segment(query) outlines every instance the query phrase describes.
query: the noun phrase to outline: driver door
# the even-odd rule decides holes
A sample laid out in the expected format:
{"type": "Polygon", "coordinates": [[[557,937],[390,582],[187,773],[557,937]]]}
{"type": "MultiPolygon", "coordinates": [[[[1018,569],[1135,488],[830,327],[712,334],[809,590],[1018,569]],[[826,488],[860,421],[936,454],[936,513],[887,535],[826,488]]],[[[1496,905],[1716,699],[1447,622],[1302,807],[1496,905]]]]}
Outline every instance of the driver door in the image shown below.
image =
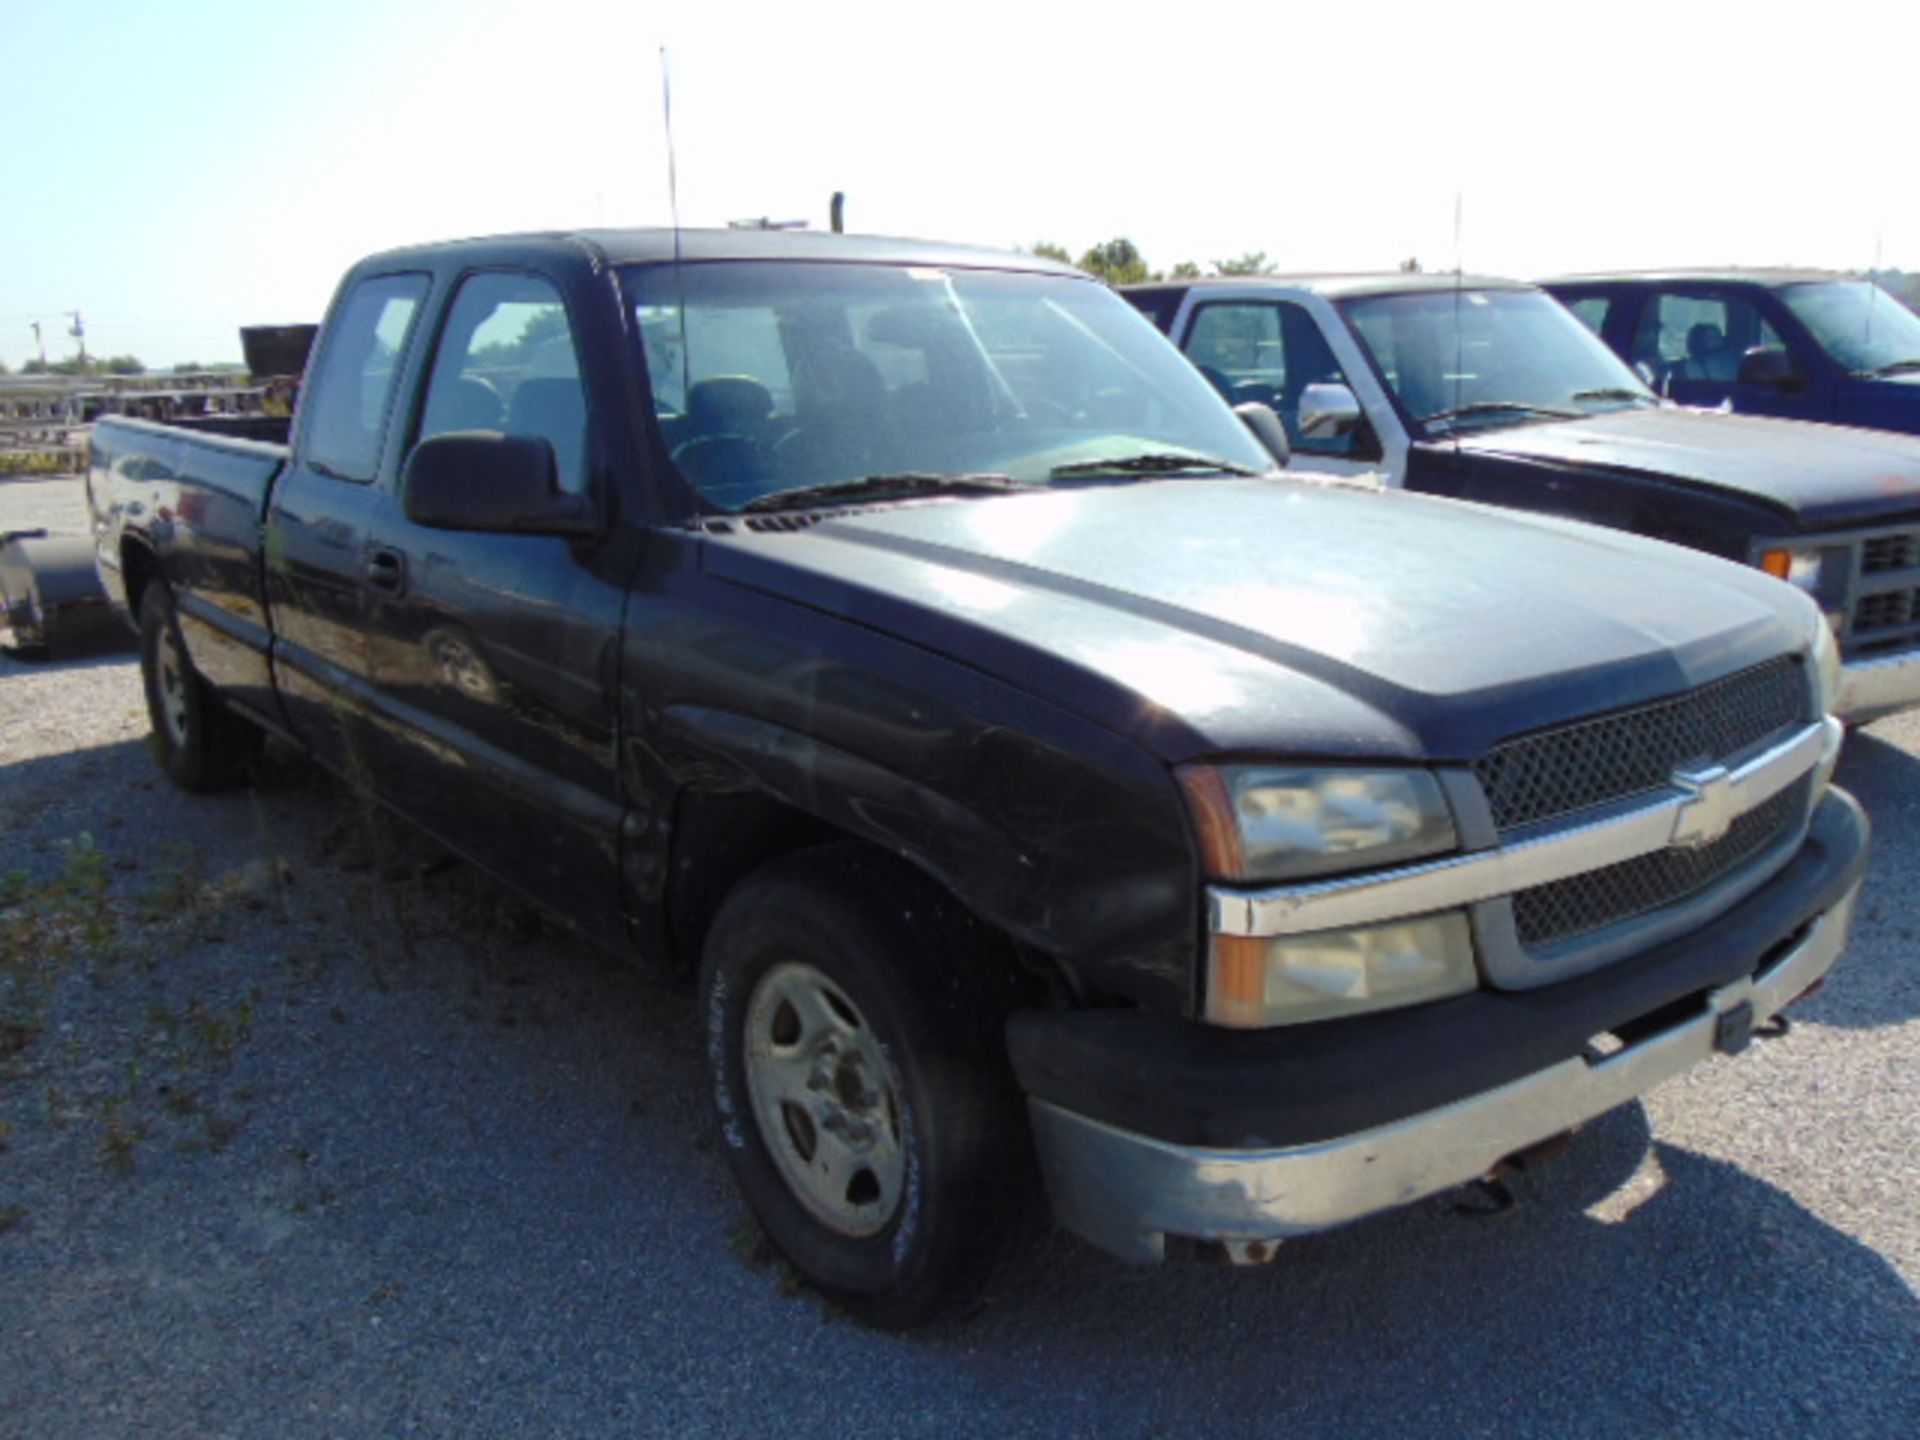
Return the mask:
{"type": "MultiPolygon", "coordinates": [[[[619,796],[615,757],[616,668],[624,586],[603,538],[434,530],[406,518],[403,463],[372,524],[382,580],[372,596],[371,662],[381,706],[372,759],[381,793],[472,859],[609,939],[619,938],[619,796]]],[[[542,275],[504,270],[471,273],[461,281],[441,326],[406,453],[422,440],[453,431],[492,431],[540,437],[551,447],[559,489],[594,499],[603,517],[610,512],[570,317],[558,287],[542,275]]]]}

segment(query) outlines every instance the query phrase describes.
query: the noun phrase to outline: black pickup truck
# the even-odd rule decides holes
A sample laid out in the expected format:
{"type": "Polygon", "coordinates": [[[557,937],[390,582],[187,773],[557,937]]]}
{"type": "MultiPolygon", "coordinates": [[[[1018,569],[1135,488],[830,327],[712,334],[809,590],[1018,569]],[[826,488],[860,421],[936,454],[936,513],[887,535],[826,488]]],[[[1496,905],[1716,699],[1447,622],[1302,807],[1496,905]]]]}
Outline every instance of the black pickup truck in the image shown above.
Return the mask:
{"type": "Polygon", "coordinates": [[[1920,703],[1920,438],[1761,417],[1710,413],[1666,403],[1562,306],[1536,286],[1491,278],[1393,274],[1222,279],[1131,287],[1126,292],[1233,401],[1270,403],[1309,466],[1334,472],[1369,472],[1387,485],[1578,519],[1678,543],[1764,569],[1813,595],[1839,637],[1847,672],[1835,712],[1855,723],[1920,703]]]}
{"type": "Polygon", "coordinates": [[[347,275],[324,326],[287,448],[118,420],[100,425],[90,479],[100,571],[137,625],[159,756],[188,789],[236,783],[260,731],[287,738],[593,939],[697,972],[713,1105],[738,1184],[772,1238],[810,1280],[872,1322],[904,1326],[967,1302],[1015,1250],[1043,1181],[1057,1217],[1123,1258],[1158,1259],[1172,1240],[1255,1261],[1280,1242],[1470,1181],[1750,1035],[1824,975],[1843,947],[1868,843],[1862,812],[1829,781],[1838,743],[1833,636],[1805,596],[1748,568],[1584,526],[1328,481],[1291,481],[1179,353],[1104,285],[1045,261],[909,242],[759,233],[600,232],[452,243],[374,256],[347,275]]]}

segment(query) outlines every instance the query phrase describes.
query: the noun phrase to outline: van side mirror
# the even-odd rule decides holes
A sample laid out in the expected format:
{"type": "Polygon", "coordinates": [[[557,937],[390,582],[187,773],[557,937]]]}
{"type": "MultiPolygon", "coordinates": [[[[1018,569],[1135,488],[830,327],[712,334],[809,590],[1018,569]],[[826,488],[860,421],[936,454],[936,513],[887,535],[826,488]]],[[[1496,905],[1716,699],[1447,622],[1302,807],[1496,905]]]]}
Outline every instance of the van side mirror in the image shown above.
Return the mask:
{"type": "Polygon", "coordinates": [[[1291,451],[1285,429],[1276,412],[1268,405],[1254,400],[1235,405],[1233,409],[1254,436],[1273,457],[1277,466],[1283,468],[1289,464],[1291,451]]]}
{"type": "Polygon", "coordinates": [[[595,534],[600,527],[589,500],[559,492],[553,446],[543,437],[485,431],[458,431],[435,436],[418,443],[406,462],[402,478],[402,507],[407,518],[417,524],[443,530],[583,536],[595,534]]]}
{"type": "Polygon", "coordinates": [[[1790,358],[1783,348],[1756,346],[1745,351],[1741,358],[1737,374],[1737,383],[1745,385],[1759,385],[1783,388],[1797,380],[1790,358]]]}
{"type": "Polygon", "coordinates": [[[1321,382],[1307,385],[1301,393],[1298,409],[1299,431],[1305,439],[1337,439],[1351,434],[1358,426],[1362,416],[1361,407],[1351,388],[1345,384],[1321,382]]]}

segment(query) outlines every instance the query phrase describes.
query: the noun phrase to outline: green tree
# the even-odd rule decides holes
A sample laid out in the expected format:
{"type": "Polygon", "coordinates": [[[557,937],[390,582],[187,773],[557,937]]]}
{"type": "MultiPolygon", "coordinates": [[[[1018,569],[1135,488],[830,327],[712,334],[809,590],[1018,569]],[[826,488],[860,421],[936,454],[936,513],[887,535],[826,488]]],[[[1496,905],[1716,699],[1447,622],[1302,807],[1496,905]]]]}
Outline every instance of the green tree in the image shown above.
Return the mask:
{"type": "Polygon", "coordinates": [[[1274,273],[1265,252],[1248,252],[1236,258],[1211,262],[1216,276],[1260,276],[1274,273]]]}
{"type": "Polygon", "coordinates": [[[95,363],[100,372],[117,375],[141,375],[146,373],[147,366],[135,356],[128,354],[105,358],[95,363]]]}
{"type": "Polygon", "coordinates": [[[1135,243],[1121,236],[1085,251],[1077,263],[1083,269],[1112,285],[1137,283],[1159,277],[1149,270],[1135,243]]]}
{"type": "Polygon", "coordinates": [[[1048,242],[1037,242],[1030,248],[1030,253],[1039,258],[1044,258],[1067,264],[1073,264],[1070,252],[1064,247],[1048,242]]]}
{"type": "Polygon", "coordinates": [[[1190,261],[1182,261],[1174,265],[1168,273],[1168,277],[1172,279],[1191,279],[1200,278],[1204,272],[1196,262],[1190,261]]]}

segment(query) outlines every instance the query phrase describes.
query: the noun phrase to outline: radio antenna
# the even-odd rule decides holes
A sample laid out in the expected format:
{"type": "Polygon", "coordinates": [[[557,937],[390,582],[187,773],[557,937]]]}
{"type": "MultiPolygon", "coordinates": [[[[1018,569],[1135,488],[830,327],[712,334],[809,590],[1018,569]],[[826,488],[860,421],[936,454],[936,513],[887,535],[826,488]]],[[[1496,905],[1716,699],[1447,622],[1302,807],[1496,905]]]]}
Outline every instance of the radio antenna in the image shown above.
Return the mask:
{"type": "Polygon", "coordinates": [[[1874,265],[1868,276],[1870,288],[1869,293],[1869,303],[1864,317],[1863,349],[1871,344],[1871,326],[1874,308],[1879,291],[1878,277],[1882,262],[1884,235],[1884,222],[1876,234],[1874,265]]]}
{"type": "Polygon", "coordinates": [[[1463,383],[1464,345],[1461,324],[1462,319],[1461,310],[1464,281],[1462,238],[1463,192],[1457,191],[1454,220],[1455,260],[1455,277],[1453,315],[1455,334],[1455,350],[1452,406],[1456,411],[1460,409],[1463,383]]]}
{"type": "Polygon", "coordinates": [[[673,262],[680,343],[680,366],[682,373],[682,408],[687,404],[687,392],[691,389],[684,279],[682,234],[677,197],[677,160],[672,118],[670,75],[667,47],[663,44],[659,49],[665,142],[667,155],[669,198],[674,244],[673,262]]]}

